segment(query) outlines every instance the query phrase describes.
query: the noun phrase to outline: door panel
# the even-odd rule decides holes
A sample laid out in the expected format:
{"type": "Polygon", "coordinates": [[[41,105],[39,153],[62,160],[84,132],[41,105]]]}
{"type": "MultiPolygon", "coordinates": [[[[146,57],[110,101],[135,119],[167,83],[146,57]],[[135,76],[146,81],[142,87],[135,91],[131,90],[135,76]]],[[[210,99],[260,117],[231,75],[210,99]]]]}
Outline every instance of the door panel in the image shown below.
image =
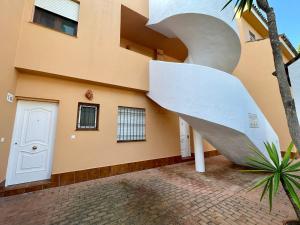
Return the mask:
{"type": "Polygon", "coordinates": [[[38,143],[46,145],[50,144],[49,143],[49,130],[51,119],[52,112],[51,111],[40,108],[30,110],[26,110],[24,117],[24,119],[23,134],[21,135],[22,139],[20,144],[25,145],[27,144],[38,143]]]}
{"type": "Polygon", "coordinates": [[[56,126],[57,108],[57,104],[49,103],[25,101],[18,101],[14,130],[12,144],[10,152],[8,169],[7,173],[6,186],[9,185],[35,181],[40,180],[49,179],[51,175],[53,150],[54,144],[56,126]]]}
{"type": "Polygon", "coordinates": [[[21,151],[18,156],[17,167],[16,173],[32,172],[37,171],[42,171],[46,169],[47,167],[47,152],[45,151],[37,153],[33,153],[22,151],[21,151]]]}
{"type": "Polygon", "coordinates": [[[189,157],[191,156],[190,139],[190,135],[189,124],[185,122],[182,118],[179,118],[180,130],[180,137],[181,155],[183,157],[189,157]]]}

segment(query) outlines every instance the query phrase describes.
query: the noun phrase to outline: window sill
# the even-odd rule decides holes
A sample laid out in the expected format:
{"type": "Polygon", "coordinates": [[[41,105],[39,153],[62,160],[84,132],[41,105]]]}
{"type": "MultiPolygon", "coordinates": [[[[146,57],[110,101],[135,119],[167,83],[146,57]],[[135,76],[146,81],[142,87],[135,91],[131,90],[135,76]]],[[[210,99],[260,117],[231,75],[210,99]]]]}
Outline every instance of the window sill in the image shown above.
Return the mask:
{"type": "Polygon", "coordinates": [[[96,128],[76,128],[75,132],[76,131],[99,131],[99,129],[98,128],[94,129],[96,128]]]}
{"type": "Polygon", "coordinates": [[[131,140],[121,141],[117,141],[117,143],[123,143],[136,142],[146,142],[146,139],[142,140],[131,140]]]}
{"type": "Polygon", "coordinates": [[[50,30],[58,33],[61,34],[77,39],[78,39],[78,34],[75,36],[62,32],[58,30],[54,29],[51,28],[38,23],[36,23],[32,21],[31,21],[28,23],[35,25],[39,27],[44,28],[48,30],[50,30]]]}

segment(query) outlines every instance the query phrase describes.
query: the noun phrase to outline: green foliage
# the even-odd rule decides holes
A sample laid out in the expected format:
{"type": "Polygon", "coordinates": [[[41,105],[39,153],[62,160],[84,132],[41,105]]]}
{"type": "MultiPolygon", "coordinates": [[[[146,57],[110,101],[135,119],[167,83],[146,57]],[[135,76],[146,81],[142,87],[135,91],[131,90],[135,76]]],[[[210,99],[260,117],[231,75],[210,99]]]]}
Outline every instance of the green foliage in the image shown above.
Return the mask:
{"type": "Polygon", "coordinates": [[[265,157],[257,148],[250,147],[254,154],[254,156],[248,158],[248,165],[254,169],[250,170],[244,170],[244,172],[267,173],[268,175],[262,179],[257,182],[250,190],[255,189],[259,187],[263,187],[262,195],[261,196],[261,201],[268,192],[268,194],[270,209],[271,212],[272,206],[273,198],[279,190],[279,185],[281,182],[284,188],[289,194],[291,199],[298,208],[300,208],[300,201],[297,195],[296,190],[300,189],[300,184],[298,181],[300,177],[295,173],[300,171],[300,162],[293,163],[293,160],[290,159],[291,153],[294,146],[293,143],[290,144],[282,160],[280,161],[277,149],[275,145],[269,143],[265,143],[265,147],[268,153],[270,160],[265,157]]]}
{"type": "Polygon", "coordinates": [[[234,16],[235,18],[237,14],[242,14],[248,7],[249,11],[250,11],[252,7],[254,0],[228,0],[228,2],[226,3],[222,9],[223,10],[231,3],[235,1],[235,5],[236,11],[234,16]]]}
{"type": "Polygon", "coordinates": [[[298,53],[300,53],[300,43],[297,49],[298,53]]]}

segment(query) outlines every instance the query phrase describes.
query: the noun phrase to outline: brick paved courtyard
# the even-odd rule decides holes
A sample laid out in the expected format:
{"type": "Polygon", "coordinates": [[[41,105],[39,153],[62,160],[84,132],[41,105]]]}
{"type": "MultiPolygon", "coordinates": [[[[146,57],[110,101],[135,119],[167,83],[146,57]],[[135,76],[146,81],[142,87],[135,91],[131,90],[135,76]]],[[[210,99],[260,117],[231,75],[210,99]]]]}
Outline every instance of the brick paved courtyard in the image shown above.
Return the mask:
{"type": "Polygon", "coordinates": [[[161,225],[184,224],[188,225],[199,224],[205,224],[209,225],[220,224],[234,225],[251,224],[271,225],[282,224],[283,220],[296,218],[285,195],[281,191],[278,196],[272,212],[270,213],[266,202],[259,203],[259,197],[260,191],[246,192],[253,180],[258,178],[258,175],[240,173],[238,166],[233,165],[222,156],[206,159],[207,172],[203,174],[195,173],[194,168],[194,162],[189,162],[112,177],[31,193],[15,196],[0,199],[0,225],[7,225],[74,224],[126,224],[135,225],[152,224],[161,225]]]}

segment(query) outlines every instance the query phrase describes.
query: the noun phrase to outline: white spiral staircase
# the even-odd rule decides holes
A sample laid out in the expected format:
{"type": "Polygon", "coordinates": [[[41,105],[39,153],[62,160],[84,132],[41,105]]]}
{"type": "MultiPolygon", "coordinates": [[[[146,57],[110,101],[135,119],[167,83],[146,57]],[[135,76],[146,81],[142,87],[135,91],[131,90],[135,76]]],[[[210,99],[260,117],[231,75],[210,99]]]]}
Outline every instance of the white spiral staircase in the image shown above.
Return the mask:
{"type": "Polygon", "coordinates": [[[232,20],[234,13],[234,5],[229,5],[225,10],[221,11],[227,0],[149,0],[149,8],[150,12],[148,26],[168,37],[177,37],[187,46],[189,53],[186,63],[175,63],[156,61],[150,61],[150,88],[148,96],[162,107],[177,113],[208,141],[230,160],[238,164],[245,164],[246,157],[252,154],[248,146],[253,145],[266,155],[263,143],[267,141],[275,143],[279,150],[279,141],[277,135],[255,102],[239,79],[231,75],[239,60],[241,52],[241,47],[236,22],[232,20]]]}

